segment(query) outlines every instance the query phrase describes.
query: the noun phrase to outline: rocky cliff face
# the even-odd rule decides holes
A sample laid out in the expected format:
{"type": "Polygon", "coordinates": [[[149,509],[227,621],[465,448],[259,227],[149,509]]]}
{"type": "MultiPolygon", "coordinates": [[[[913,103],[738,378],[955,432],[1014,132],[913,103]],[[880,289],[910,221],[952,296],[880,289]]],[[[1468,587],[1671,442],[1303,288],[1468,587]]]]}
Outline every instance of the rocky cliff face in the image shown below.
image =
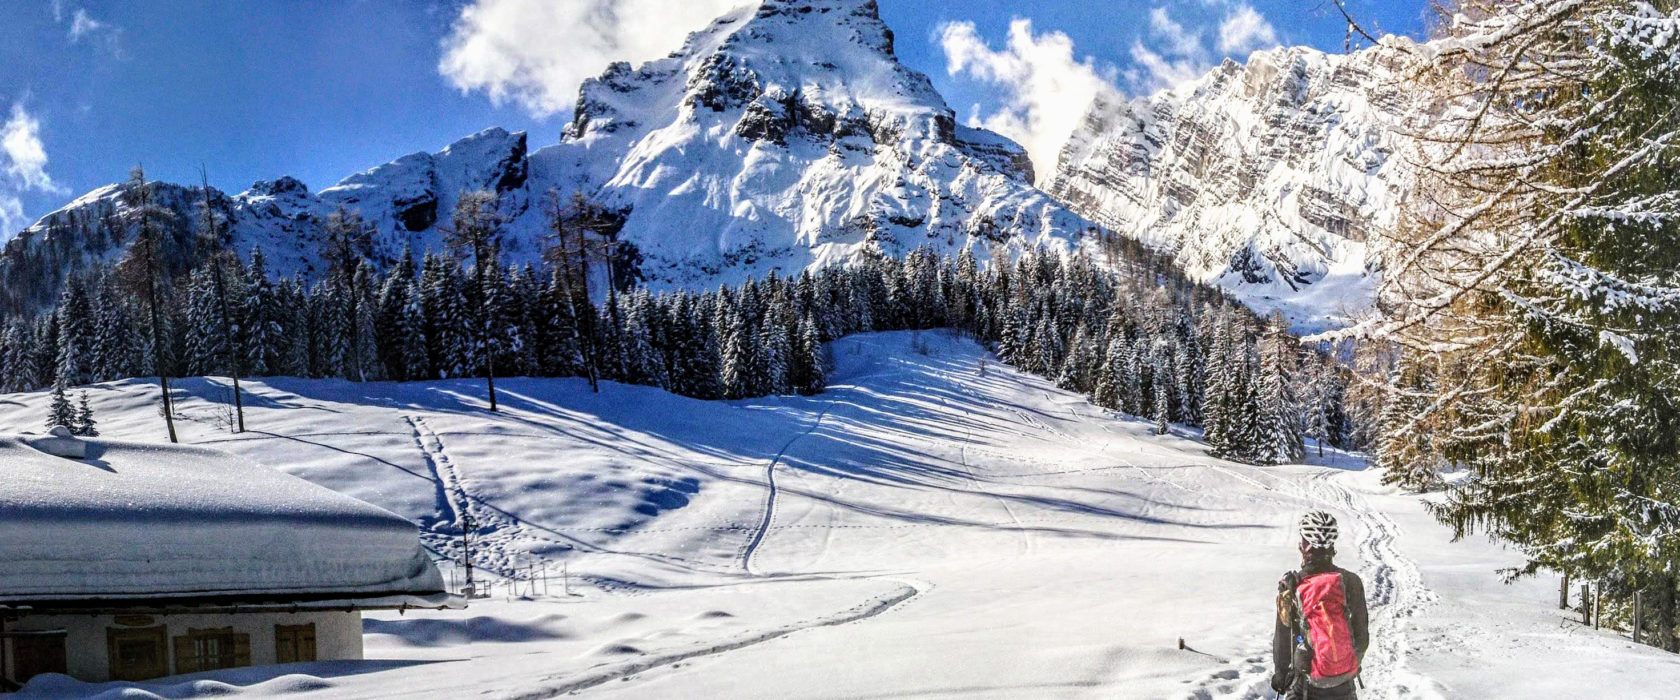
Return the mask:
{"type": "MultiPolygon", "coordinates": [[[[1033,170],[1023,148],[1000,136],[961,125],[925,76],[900,64],[873,0],[767,0],[719,19],[666,58],[642,66],[614,65],[582,87],[575,115],[558,143],[528,152],[526,134],[491,129],[466,138],[437,153],[416,153],[355,175],[315,194],[291,177],[257,184],[236,196],[212,192],[213,205],[228,219],[232,245],[243,255],[261,247],[275,272],[310,274],[318,264],[321,223],[339,206],[358,211],[373,229],[375,262],[394,258],[407,245],[418,252],[440,249],[442,227],[462,190],[497,191],[507,223],[504,251],[514,261],[537,261],[547,232],[546,201],[578,192],[629,214],[620,237],[641,250],[644,277],[654,288],[697,287],[843,261],[871,249],[895,256],[925,243],[950,251],[973,244],[983,256],[992,244],[1072,246],[1092,225],[1031,185],[1033,170]]],[[[0,256],[0,307],[19,311],[52,299],[64,270],[119,256],[128,237],[117,223],[126,207],[120,187],[110,186],[86,195],[19,234],[0,256]]],[[[197,226],[198,189],[160,183],[160,199],[178,212],[176,237],[189,242],[197,226]]]]}
{"type": "Polygon", "coordinates": [[[869,248],[897,255],[923,243],[951,251],[973,243],[983,253],[993,243],[1066,245],[1090,225],[1032,187],[1032,167],[1023,149],[1001,136],[962,126],[925,76],[897,62],[892,31],[880,20],[874,0],[770,0],[719,19],[669,57],[635,69],[619,64],[583,86],[574,118],[560,145],[535,153],[533,171],[546,183],[572,184],[612,206],[631,211],[623,234],[647,256],[646,274],[656,284],[686,285],[845,260],[869,248]]]}
{"type": "Polygon", "coordinates": [[[1392,223],[1396,205],[1409,180],[1391,130],[1405,99],[1394,68],[1382,62],[1374,50],[1334,56],[1303,47],[1253,53],[1246,65],[1228,61],[1200,80],[1126,103],[1096,104],[1062,153],[1047,191],[1084,217],[1170,252],[1191,278],[1221,284],[1258,310],[1282,309],[1299,327],[1325,327],[1345,322],[1350,312],[1369,306],[1379,268],[1369,234],[1392,223]]]}

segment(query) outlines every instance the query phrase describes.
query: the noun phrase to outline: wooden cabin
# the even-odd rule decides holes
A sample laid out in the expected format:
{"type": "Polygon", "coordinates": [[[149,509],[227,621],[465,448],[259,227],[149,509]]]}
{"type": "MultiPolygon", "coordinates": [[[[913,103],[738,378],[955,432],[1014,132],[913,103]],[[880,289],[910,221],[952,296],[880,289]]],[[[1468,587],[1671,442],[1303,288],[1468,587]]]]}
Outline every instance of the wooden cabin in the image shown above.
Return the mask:
{"type": "Polygon", "coordinates": [[[16,688],[40,673],[61,673],[83,681],[138,680],[241,666],[363,658],[361,611],[460,607],[422,546],[414,523],[374,505],[222,452],[194,447],[154,445],[76,438],[61,430],[48,435],[0,437],[0,616],[0,691],[16,688]]]}

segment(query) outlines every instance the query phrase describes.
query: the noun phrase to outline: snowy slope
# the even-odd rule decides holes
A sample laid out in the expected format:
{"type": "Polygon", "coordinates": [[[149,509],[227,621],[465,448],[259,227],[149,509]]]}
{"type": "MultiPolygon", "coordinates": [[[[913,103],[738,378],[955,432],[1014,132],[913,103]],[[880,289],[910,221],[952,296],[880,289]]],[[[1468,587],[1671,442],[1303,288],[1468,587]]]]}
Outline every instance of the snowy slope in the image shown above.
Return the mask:
{"type": "Polygon", "coordinates": [[[1064,150],[1046,190],[1089,219],[1168,251],[1194,280],[1219,283],[1262,312],[1280,308],[1302,329],[1346,324],[1352,313],[1370,307],[1379,269],[1373,236],[1395,221],[1396,207],[1409,182],[1393,130],[1405,102],[1403,77],[1376,48],[1338,56],[1296,46],[1253,53],[1244,65],[1230,60],[1200,79],[1130,102],[1095,104],[1064,150]]]}
{"type": "MultiPolygon", "coordinates": [[[[203,397],[219,395],[222,382],[186,381],[183,433],[385,506],[423,523],[433,546],[445,551],[463,510],[482,523],[480,563],[522,579],[528,566],[548,566],[551,594],[480,602],[460,612],[377,616],[367,622],[370,661],[225,671],[141,685],[158,695],[308,693],[318,697],[426,696],[691,698],[1028,697],[1259,698],[1264,692],[1274,581],[1295,559],[1291,523],[1305,507],[1330,508],[1344,523],[1341,562],[1365,576],[1372,602],[1374,640],[1361,697],[1664,697],[1680,678],[1674,657],[1565,621],[1572,613],[1556,610],[1556,580],[1540,578],[1505,587],[1493,572],[1515,556],[1480,541],[1450,545],[1416,498],[1389,491],[1353,457],[1331,453],[1327,466],[1250,467],[1212,459],[1186,435],[1153,436],[1148,423],[1123,420],[1045,382],[1000,366],[972,342],[937,332],[858,335],[834,343],[835,373],[821,395],[707,403],[610,383],[593,395],[580,380],[506,380],[502,414],[486,412],[478,381],[393,384],[289,380],[252,381],[250,433],[228,436],[221,412],[203,397]],[[571,596],[558,580],[562,561],[571,574],[571,596]]],[[[93,389],[94,405],[106,434],[156,441],[160,429],[149,385],[126,381],[93,389]]],[[[30,427],[45,413],[46,395],[32,392],[0,401],[0,430],[30,427]]],[[[42,695],[103,689],[45,679],[31,689],[42,695]]]]}
{"type": "MultiPolygon", "coordinates": [[[[374,230],[374,257],[392,261],[407,245],[419,252],[441,249],[441,233],[462,190],[499,192],[501,212],[510,217],[503,249],[513,261],[538,261],[545,246],[551,193],[567,199],[576,191],[629,214],[621,237],[644,253],[643,273],[654,288],[705,288],[777,270],[787,273],[851,258],[869,248],[895,256],[925,243],[950,252],[972,244],[983,258],[993,243],[1070,247],[1092,226],[1032,186],[1033,168],[1022,148],[999,135],[962,126],[925,76],[900,64],[873,0],[767,0],[722,17],[665,58],[637,68],[618,63],[583,86],[574,119],[559,142],[528,152],[526,135],[493,128],[458,141],[437,153],[415,153],[350,177],[315,194],[291,177],[261,183],[228,198],[214,192],[215,206],[228,218],[234,248],[244,254],[261,247],[276,274],[308,273],[320,264],[320,224],[338,206],[359,211],[374,230]]],[[[60,269],[116,255],[133,235],[110,241],[100,224],[127,210],[115,185],[91,193],[21,232],[0,258],[0,306],[27,307],[55,297],[60,269]]],[[[185,233],[197,228],[197,190],[165,184],[159,200],[179,212],[176,223],[185,233]]]]}

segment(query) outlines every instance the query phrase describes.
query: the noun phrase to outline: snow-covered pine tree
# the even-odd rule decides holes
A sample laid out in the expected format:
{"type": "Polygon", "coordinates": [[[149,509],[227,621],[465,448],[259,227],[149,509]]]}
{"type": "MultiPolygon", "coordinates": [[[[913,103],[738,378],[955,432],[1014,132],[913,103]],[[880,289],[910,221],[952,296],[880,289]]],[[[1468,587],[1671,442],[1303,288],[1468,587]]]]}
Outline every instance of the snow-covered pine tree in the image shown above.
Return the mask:
{"type": "Polygon", "coordinates": [[[32,390],[41,387],[45,383],[38,371],[35,360],[39,338],[34,324],[22,318],[16,318],[8,326],[5,343],[7,390],[15,392],[32,390]]]}
{"type": "Polygon", "coordinates": [[[385,376],[397,381],[419,379],[420,375],[410,375],[409,351],[424,344],[415,342],[411,335],[420,330],[409,325],[411,318],[409,308],[416,275],[416,266],[411,249],[405,246],[403,253],[381,283],[376,304],[374,327],[379,343],[379,360],[384,369],[385,376]]]}
{"type": "Polygon", "coordinates": [[[754,363],[754,337],[733,296],[727,293],[721,293],[717,322],[720,351],[719,377],[723,398],[740,398],[748,395],[751,390],[749,377],[754,363]]]}
{"type": "Polygon", "coordinates": [[[158,376],[162,411],[170,443],[178,442],[173,420],[174,414],[168,379],[170,369],[167,359],[166,336],[168,330],[163,321],[163,278],[167,262],[163,226],[174,215],[168,209],[157,204],[153,186],[146,180],[143,170],[138,166],[132,170],[123,191],[129,217],[137,224],[138,234],[117,268],[118,275],[146,310],[147,322],[145,326],[152,352],[152,371],[158,376]]]}
{"type": "Polygon", "coordinates": [[[720,342],[717,332],[718,324],[714,321],[721,293],[706,294],[696,300],[689,322],[691,326],[692,350],[688,359],[689,395],[700,399],[715,399],[724,396],[720,378],[721,367],[720,342]]]}
{"type": "Polygon", "coordinates": [[[94,292],[94,312],[92,358],[94,381],[107,381],[135,376],[141,373],[144,360],[143,349],[133,322],[132,305],[109,274],[103,274],[91,288],[94,292]]]}
{"type": "Polygon", "coordinates": [[[1410,490],[1421,491],[1436,488],[1443,484],[1441,472],[1448,466],[1432,432],[1421,428],[1416,418],[1425,414],[1434,400],[1435,373],[1430,366],[1433,361],[1414,352],[1403,352],[1386,384],[1386,395],[1377,420],[1380,431],[1374,464],[1384,475],[1384,483],[1395,484],[1410,490]]]}
{"type": "Polygon", "coordinates": [[[770,297],[759,329],[757,342],[759,349],[757,368],[758,380],[754,394],[762,395],[791,393],[793,388],[790,378],[794,350],[789,331],[797,329],[797,325],[791,316],[790,300],[773,277],[772,279],[774,291],[770,297]]]}
{"type": "Polygon", "coordinates": [[[1152,379],[1151,400],[1152,413],[1155,424],[1156,435],[1166,435],[1169,429],[1171,410],[1171,396],[1170,379],[1172,375],[1167,359],[1170,355],[1170,351],[1165,342],[1158,340],[1153,347],[1150,375],[1152,379]]]}
{"type": "Polygon", "coordinates": [[[58,354],[55,373],[61,382],[73,386],[88,384],[94,380],[94,368],[96,355],[94,319],[85,279],[73,277],[65,281],[57,309],[58,333],[58,354]]]}
{"type": "Polygon", "coordinates": [[[254,376],[268,376],[277,372],[284,363],[280,358],[278,342],[281,332],[281,314],[277,312],[274,284],[268,277],[266,261],[261,248],[252,251],[245,273],[247,282],[241,304],[246,317],[243,326],[245,333],[243,357],[247,374],[254,376]]]}
{"type": "Polygon", "coordinates": [[[1301,462],[1305,455],[1299,424],[1301,407],[1295,394],[1295,386],[1298,361],[1299,342],[1288,333],[1288,324],[1280,312],[1274,312],[1267,322],[1259,349],[1260,362],[1257,393],[1259,412],[1256,422],[1257,435],[1253,453],[1256,461],[1263,464],[1288,464],[1301,462]]]}
{"type": "MultiPolygon", "coordinates": [[[[1120,392],[1123,382],[1125,355],[1124,339],[1122,335],[1114,335],[1107,342],[1092,397],[1094,403],[1107,409],[1118,409],[1120,405],[1120,392]]],[[[1109,325],[1110,330],[1115,326],[1109,325]]]]}
{"type": "Polygon", "coordinates": [[[74,425],[71,430],[73,434],[85,437],[96,437],[100,434],[97,428],[97,423],[86,391],[79,392],[74,425]]]}
{"type": "Polygon", "coordinates": [[[53,383],[49,405],[49,412],[46,422],[46,428],[64,427],[73,430],[76,424],[76,413],[75,408],[66,394],[65,382],[61,379],[53,383]]]}
{"type": "Polygon", "coordinates": [[[355,378],[362,381],[377,380],[384,378],[383,368],[378,359],[378,345],[375,334],[374,324],[377,306],[377,285],[371,265],[364,260],[358,261],[352,283],[348,290],[351,295],[346,301],[353,309],[347,316],[347,321],[352,324],[348,341],[352,348],[347,358],[346,378],[355,378]]]}
{"type": "Polygon", "coordinates": [[[235,415],[234,432],[243,432],[245,428],[242,391],[240,384],[246,363],[242,324],[243,309],[237,307],[241,292],[237,279],[229,280],[229,267],[237,274],[241,270],[236,258],[229,249],[230,237],[222,225],[224,217],[213,205],[205,171],[201,168],[200,228],[195,242],[203,270],[207,270],[214,296],[216,322],[212,332],[220,335],[218,356],[215,361],[231,377],[233,406],[235,415]]]}
{"type": "Polygon", "coordinates": [[[218,300],[207,268],[200,268],[189,275],[186,287],[187,307],[184,311],[185,318],[186,346],[185,358],[188,375],[205,376],[226,374],[227,338],[218,300]]]}
{"type": "Polygon", "coordinates": [[[823,353],[823,345],[819,337],[816,320],[808,314],[799,324],[798,341],[794,356],[793,369],[790,374],[794,390],[803,395],[813,395],[823,390],[825,377],[825,365],[823,353]]]}
{"type": "Polygon", "coordinates": [[[365,310],[359,302],[361,290],[356,286],[366,278],[358,279],[358,271],[370,253],[371,233],[358,212],[341,206],[327,217],[323,231],[325,239],[322,254],[327,267],[326,276],[317,291],[324,303],[324,310],[333,317],[323,320],[332,327],[331,335],[322,339],[334,344],[321,358],[323,366],[317,368],[324,376],[341,376],[359,381],[365,381],[366,358],[360,356],[363,345],[360,341],[361,315],[365,310]]]}
{"type": "Polygon", "coordinates": [[[1232,341],[1230,330],[1222,312],[1214,312],[1210,309],[1205,317],[1205,332],[1210,338],[1210,348],[1203,368],[1202,400],[1204,440],[1215,455],[1223,454],[1229,448],[1231,415],[1233,411],[1233,379],[1231,371],[1232,341]]]}
{"type": "Polygon", "coordinates": [[[1680,378],[1680,200],[1680,62],[1672,41],[1680,26],[1675,4],[1602,0],[1488,0],[1460,3],[1441,28],[1440,50],[1401,54],[1416,68],[1418,190],[1430,193],[1403,208],[1379,292],[1386,317],[1348,332],[1397,344],[1426,362],[1432,376],[1420,409],[1395,430],[1428,438],[1404,445],[1433,445],[1473,475],[1457,483],[1437,512],[1460,535],[1485,531],[1513,543],[1529,558],[1517,575],[1548,567],[1603,582],[1607,600],[1624,600],[1642,589],[1653,603],[1657,643],[1675,650],[1680,529],[1680,406],[1673,401],[1680,378]]]}
{"type": "Polygon", "coordinates": [[[1124,364],[1121,374],[1120,395],[1121,408],[1127,414],[1133,416],[1143,416],[1148,405],[1145,388],[1146,366],[1146,339],[1141,332],[1130,329],[1122,332],[1121,338],[1127,338],[1124,347],[1124,364]]]}
{"type": "MultiPolygon", "coordinates": [[[[537,328],[537,353],[541,373],[545,376],[585,376],[584,358],[578,321],[573,308],[573,299],[564,270],[557,267],[551,270],[548,282],[543,288],[537,310],[542,319],[537,328]]],[[[593,316],[593,308],[588,313],[593,316]]]]}

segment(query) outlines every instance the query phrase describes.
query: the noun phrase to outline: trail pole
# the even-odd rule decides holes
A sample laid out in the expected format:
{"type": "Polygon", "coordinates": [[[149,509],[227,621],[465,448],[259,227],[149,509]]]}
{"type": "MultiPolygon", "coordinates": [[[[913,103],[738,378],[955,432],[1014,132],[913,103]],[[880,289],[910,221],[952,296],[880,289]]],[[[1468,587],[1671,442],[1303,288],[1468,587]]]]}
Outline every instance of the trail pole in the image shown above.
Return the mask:
{"type": "Polygon", "coordinates": [[[1641,591],[1635,591],[1633,601],[1632,634],[1633,643],[1637,644],[1641,642],[1642,604],[1641,595],[1641,591]]]}
{"type": "Polygon", "coordinates": [[[1592,610],[1589,586],[1584,582],[1581,586],[1580,599],[1584,625],[1592,625],[1592,610]]]}
{"type": "Polygon", "coordinates": [[[1568,599],[1569,575],[1566,570],[1562,575],[1560,590],[1559,609],[1569,609],[1568,599]]]}
{"type": "Polygon", "coordinates": [[[473,523],[470,513],[463,511],[461,516],[463,556],[465,567],[465,588],[468,597],[475,597],[477,592],[474,586],[474,580],[470,544],[470,540],[473,523]]]}

